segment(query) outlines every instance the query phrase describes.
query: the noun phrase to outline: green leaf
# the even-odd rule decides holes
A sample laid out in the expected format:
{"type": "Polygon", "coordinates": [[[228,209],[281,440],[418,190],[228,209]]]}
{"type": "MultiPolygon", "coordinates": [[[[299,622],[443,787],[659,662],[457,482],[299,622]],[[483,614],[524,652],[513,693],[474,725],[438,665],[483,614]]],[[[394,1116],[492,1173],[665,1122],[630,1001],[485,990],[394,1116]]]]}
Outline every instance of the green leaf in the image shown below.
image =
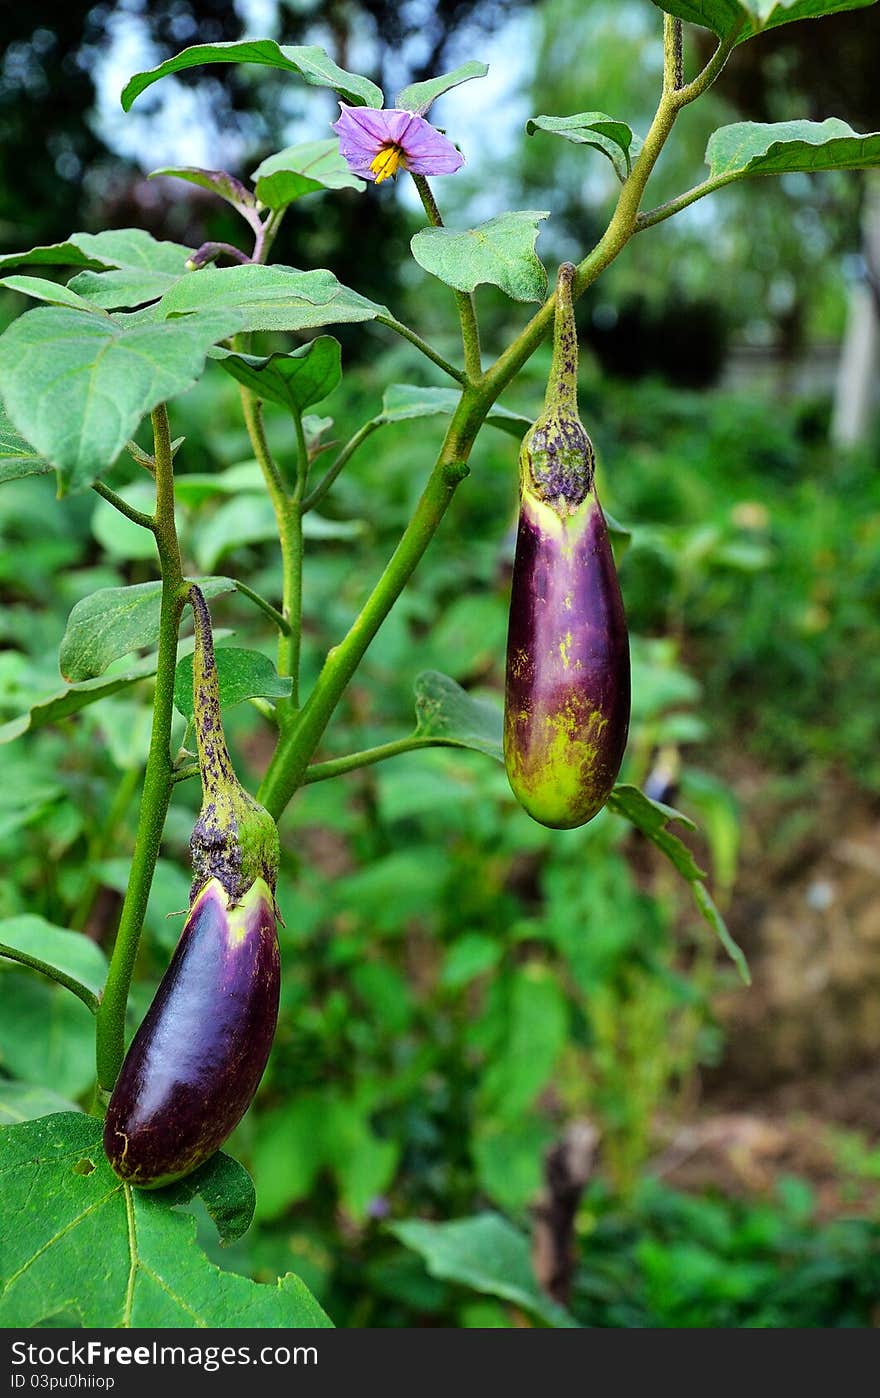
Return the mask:
{"type": "MultiPolygon", "coordinates": [[[[253,697],[277,698],[290,696],[293,682],[289,677],[280,677],[271,659],[257,651],[230,647],[216,649],[216,658],[221,706],[227,708],[253,697]]],[[[190,654],[179,661],[176,668],[174,686],[174,703],[186,719],[193,718],[193,659],[190,654]]]]}
{"type": "Polygon", "coordinates": [[[364,189],[366,182],[352,173],[339,151],[338,139],[334,138],[307,142],[288,147],[265,159],[252,174],[258,200],[269,209],[280,210],[307,194],[322,190],[337,190],[347,188],[364,189]]]}
{"type": "Polygon", "coordinates": [[[409,111],[421,116],[425,114],[436,99],[455,87],[472,79],[484,77],[488,72],[488,65],[478,61],[472,60],[461,65],[450,72],[425,81],[409,85],[397,94],[394,105],[396,109],[409,111]]]}
{"type": "Polygon", "coordinates": [[[181,281],[165,295],[159,305],[159,314],[174,318],[196,311],[234,311],[240,318],[239,328],[246,331],[265,330],[299,331],[329,324],[362,321],[389,315],[387,310],[343,286],[330,271],[320,269],[306,273],[279,266],[238,265],[233,267],[208,268],[181,281]]]}
{"type": "Polygon", "coordinates": [[[603,507],[603,512],[614,552],[615,561],[618,566],[622,558],[632,541],[632,530],[622,524],[603,507]]]}
{"type": "Polygon", "coordinates": [[[256,1202],[255,1190],[250,1174],[240,1162],[222,1152],[216,1152],[205,1164],[191,1174],[156,1193],[155,1197],[171,1205],[186,1203],[199,1196],[216,1227],[222,1245],[227,1245],[244,1235],[253,1221],[256,1202]]]}
{"type": "Polygon", "coordinates": [[[308,85],[332,89],[350,105],[383,106],[382,90],[367,79],[338,67],[321,47],[315,46],[280,46],[274,40],[263,39],[239,42],[223,42],[191,46],[153,69],[134,75],[125,87],[121,98],[123,109],[127,112],[141,92],[163,77],[193,67],[216,63],[255,64],[272,67],[295,73],[308,85]]]}
{"type": "Polygon", "coordinates": [[[428,228],[415,233],[410,245],[415,260],[427,271],[457,290],[471,292],[481,283],[496,285],[513,299],[519,301],[542,301],[547,293],[547,273],[534,252],[539,222],[550,215],[545,211],[514,211],[499,215],[472,229],[460,232],[445,228],[428,228]]]}
{"type": "Polygon", "coordinates": [[[864,169],[880,165],[880,132],[859,135],[843,120],[830,118],[820,123],[803,120],[775,123],[736,123],[716,130],[709,139],[705,155],[711,179],[726,183],[752,174],[763,175],[800,171],[816,172],[837,169],[864,169]]]}
{"type": "Polygon", "coordinates": [[[540,115],[529,120],[526,125],[527,134],[533,135],[536,129],[560,136],[574,144],[587,145],[599,150],[608,157],[621,181],[625,181],[630,172],[633,156],[637,154],[641,144],[627,124],[600,112],[586,112],[566,117],[540,115]]]}
{"type": "Polygon", "coordinates": [[[449,677],[434,671],[425,671],[418,676],[415,683],[417,726],[415,736],[421,738],[442,739],[445,744],[477,750],[503,762],[503,728],[501,707],[490,700],[474,698],[449,677]]]}
{"type": "Polygon", "coordinates": [[[577,1328],[577,1323],[566,1310],[554,1302],[539,1289],[533,1272],[529,1239],[499,1214],[487,1212],[473,1217],[440,1224],[417,1220],[407,1220],[389,1225],[389,1230],[405,1245],[421,1255],[431,1275],[510,1302],[555,1328],[577,1328]]]}
{"type": "MultiPolygon", "coordinates": [[[[461,392],[455,388],[437,387],[424,387],[402,384],[390,384],[383,393],[383,408],[379,420],[386,424],[418,418],[438,415],[447,416],[454,412],[460,402],[461,392]]],[[[488,411],[487,423],[520,439],[532,424],[531,418],[496,404],[488,411]]]]}
{"type": "Polygon", "coordinates": [[[18,317],[0,337],[0,379],[8,413],[14,424],[58,470],[61,482],[69,489],[85,489],[120,453],[145,414],[164,401],[183,392],[199,378],[210,346],[238,327],[240,317],[233,312],[185,317],[155,324],[130,324],[65,308],[41,307],[18,317]]]}
{"type": "Polygon", "coordinates": [[[764,30],[801,19],[818,18],[832,14],[866,7],[877,0],[652,0],[661,10],[692,23],[711,29],[720,37],[726,35],[738,20],[745,20],[737,39],[738,44],[764,30]]]}
{"type": "Polygon", "coordinates": [[[70,990],[94,1012],[107,975],[107,958],[98,945],[82,934],[57,927],[37,915],[22,914],[0,920],[0,956],[25,965],[54,980],[70,990]]]}
{"type": "Polygon", "coordinates": [[[162,176],[177,178],[212,192],[239,210],[248,209],[256,210],[256,199],[254,193],[235,177],[224,171],[187,167],[164,167],[150,172],[148,178],[152,179],[162,176]]]}
{"type": "Polygon", "coordinates": [[[35,701],[26,713],[8,721],[0,727],[0,744],[12,741],[23,734],[56,722],[155,673],[156,656],[150,656],[121,673],[115,673],[105,678],[95,678],[66,686],[52,695],[35,701]]]}
{"type": "Polygon", "coordinates": [[[678,821],[691,831],[697,828],[687,816],[673,808],[651,800],[636,787],[619,783],[614,789],[607,803],[609,809],[627,820],[660,849],[691,887],[692,895],[700,913],[717,934],[724,948],[736,966],[741,978],[747,986],[752,981],[744,954],[731,936],[704,883],[707,874],[697,864],[692,853],[681,840],[666,828],[671,821],[678,821]]]}
{"type": "Polygon", "coordinates": [[[10,966],[0,977],[0,1066],[17,1079],[43,1087],[47,1085],[65,1097],[76,1098],[93,1088],[95,1071],[95,1031],[93,1015],[87,1007],[64,987],[10,966]]]}
{"type": "Polygon", "coordinates": [[[80,310],[93,311],[94,307],[87,301],[65,285],[42,278],[29,276],[13,275],[0,279],[0,286],[41,301],[56,305],[72,307],[80,310]]]}
{"type": "MultiPolygon", "coordinates": [[[[102,674],[112,661],[135,650],[153,645],[158,640],[161,599],[161,582],[152,581],[127,587],[102,589],[80,600],[71,611],[59,653],[59,663],[63,675],[72,685],[102,674]]],[[[212,577],[197,580],[205,596],[210,598],[235,590],[234,580],[223,577],[212,577]]]]}
{"type": "Polygon", "coordinates": [[[32,475],[49,474],[53,468],[16,432],[0,401],[0,484],[32,475]]]}
{"type": "Polygon", "coordinates": [[[549,1080],[567,1040],[569,1024],[568,1005],[558,983],[546,967],[534,963],[518,969],[514,974],[509,988],[502,1036],[482,1077],[480,1097],[486,1115],[506,1123],[517,1122],[549,1080]]]}
{"type": "Polygon", "coordinates": [[[50,1089],[31,1084],[3,1078],[0,1082],[0,1126],[14,1125],[46,1115],[59,1112],[78,1112],[76,1104],[68,1101],[50,1089]]]}
{"type": "Polygon", "coordinates": [[[0,1130],[0,1174],[5,1205],[0,1231],[0,1282],[6,1283],[0,1299],[0,1326],[30,1328],[60,1312],[74,1311],[86,1328],[223,1328],[244,1327],[271,1328],[328,1327],[328,1318],[300,1280],[290,1273],[269,1287],[217,1269],[197,1246],[195,1218],[170,1206],[163,1193],[132,1189],[117,1180],[103,1154],[100,1122],[85,1116],[62,1114],[0,1130]]]}
{"type": "Polygon", "coordinates": [[[80,267],[103,271],[114,268],[136,269],[166,274],[170,277],[181,273],[192,250],[174,243],[159,241],[142,229],[105,230],[97,234],[74,233],[65,242],[40,246],[22,253],[12,253],[0,256],[0,268],[29,265],[46,265],[80,267]]]}
{"type": "Polygon", "coordinates": [[[180,280],[193,274],[182,266],[176,274],[133,268],[95,272],[86,270],[74,277],[68,285],[70,290],[76,292],[90,309],[121,310],[140,307],[157,300],[180,280]]]}
{"type": "Polygon", "coordinates": [[[226,371],[262,399],[275,402],[296,414],[328,397],[341,381],[341,346],[334,337],[323,335],[288,353],[279,352],[263,357],[241,354],[219,349],[214,354],[226,371]]]}

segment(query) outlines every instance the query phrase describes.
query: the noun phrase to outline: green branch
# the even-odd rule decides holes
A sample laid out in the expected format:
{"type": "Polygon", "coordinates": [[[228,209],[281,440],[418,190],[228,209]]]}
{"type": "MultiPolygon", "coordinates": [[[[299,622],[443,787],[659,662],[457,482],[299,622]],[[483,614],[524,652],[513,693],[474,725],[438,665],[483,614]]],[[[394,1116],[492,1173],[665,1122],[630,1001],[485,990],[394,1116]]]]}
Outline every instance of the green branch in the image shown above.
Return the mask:
{"type": "MultiPolygon", "coordinates": [[[[454,289],[454,292],[460,323],[466,375],[469,380],[473,381],[479,378],[482,371],[479,330],[476,315],[475,300],[473,294],[454,289]]],[[[425,176],[418,174],[411,174],[429,222],[434,228],[443,228],[443,221],[432,191],[425,176]]]]}
{"type": "Polygon", "coordinates": [[[426,357],[438,366],[459,384],[465,384],[467,376],[465,372],[453,365],[412,329],[389,314],[376,316],[376,322],[386,326],[415,346],[426,357]]]}
{"type": "Polygon", "coordinates": [[[303,777],[303,786],[338,776],[414,750],[430,747],[461,747],[459,740],[425,736],[411,735],[406,737],[337,758],[309,765],[303,777]]]}
{"type": "Polygon", "coordinates": [[[274,624],[283,635],[290,635],[290,625],[280,611],[253,589],[239,580],[235,580],[236,590],[253,602],[274,624]]]}
{"type": "Polygon", "coordinates": [[[342,448],[332,464],[318,484],[306,495],[302,505],[303,514],[312,509],[324,498],[340,473],[359,446],[376,430],[384,424],[382,418],[373,418],[363,425],[342,448]]]}
{"type": "Polygon", "coordinates": [[[103,995],[97,1011],[96,1034],[96,1057],[99,1094],[111,1092],[124,1056],[125,1014],[130,985],[172,788],[171,730],[173,715],[173,691],[179,626],[185,600],[182,570],[174,513],[173,459],[167,411],[163,404],[152,412],[157,493],[153,527],[159,551],[162,587],[156,679],[150,747],[145,772],[134,852],[128,884],[103,995]]]}
{"type": "Polygon", "coordinates": [[[98,480],[92,483],[93,491],[120,513],[137,525],[154,532],[155,523],[154,518],[130,505],[114,491],[98,480]]]}
{"type": "Polygon", "coordinates": [[[81,1000],[94,1015],[98,1012],[99,999],[88,987],[55,966],[16,948],[0,943],[0,957],[7,959],[26,966],[53,980],[69,990],[81,1000]]]}

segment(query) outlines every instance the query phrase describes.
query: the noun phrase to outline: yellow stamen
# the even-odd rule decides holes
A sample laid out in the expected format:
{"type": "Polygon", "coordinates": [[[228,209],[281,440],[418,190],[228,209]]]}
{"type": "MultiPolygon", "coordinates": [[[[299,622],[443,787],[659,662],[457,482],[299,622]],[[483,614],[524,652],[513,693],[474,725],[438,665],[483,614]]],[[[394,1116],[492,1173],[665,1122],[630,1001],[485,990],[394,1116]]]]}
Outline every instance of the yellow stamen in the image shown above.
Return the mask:
{"type": "Polygon", "coordinates": [[[389,145],[382,148],[370,163],[370,168],[376,175],[375,183],[377,184],[390,177],[396,175],[398,169],[403,163],[403,151],[397,145],[389,145]]]}

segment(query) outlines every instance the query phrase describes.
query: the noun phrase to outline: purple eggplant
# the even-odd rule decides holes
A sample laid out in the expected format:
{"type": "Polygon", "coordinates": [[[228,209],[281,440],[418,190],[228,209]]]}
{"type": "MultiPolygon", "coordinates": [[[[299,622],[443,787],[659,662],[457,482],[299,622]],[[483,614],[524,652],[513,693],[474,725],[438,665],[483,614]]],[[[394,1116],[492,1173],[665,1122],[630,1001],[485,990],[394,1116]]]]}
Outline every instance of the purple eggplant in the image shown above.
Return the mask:
{"type": "Polygon", "coordinates": [[[510,784],[519,802],[536,821],[553,828],[573,828],[589,822],[605,804],[619,771],[627,741],[630,710],[630,664],[626,620],[605,519],[595,491],[593,447],[577,413],[577,341],[572,302],[572,281],[577,269],[564,263],[557,282],[553,360],[544,411],[523,440],[520,456],[520,511],[509,620],[504,725],[504,756],[510,784]]]}
{"type": "Polygon", "coordinates": [[[241,903],[233,907],[221,882],[214,877],[204,887],[192,905],[175,952],[154,999],[130,1047],[112,1095],[105,1120],[104,1145],[116,1174],[131,1184],[156,1188],[188,1174],[219,1148],[248,1109],[264,1071],[274,1036],[280,991],[280,965],[273,894],[263,879],[256,879],[241,903]]]}
{"type": "Polygon", "coordinates": [[[129,1049],[109,1101],[103,1141],[113,1170],[125,1181],[146,1188],[158,1187],[190,1173],[219,1148],[247,1110],[265,1069],[278,1017],[280,968],[274,896],[279,854],[277,829],[270,815],[243,789],[234,773],[223,733],[209,613],[199,588],[189,590],[197,630],[193,669],[195,726],[203,791],[202,808],[191,839],[194,874],[190,908],[181,937],[155,997],[129,1049]]]}

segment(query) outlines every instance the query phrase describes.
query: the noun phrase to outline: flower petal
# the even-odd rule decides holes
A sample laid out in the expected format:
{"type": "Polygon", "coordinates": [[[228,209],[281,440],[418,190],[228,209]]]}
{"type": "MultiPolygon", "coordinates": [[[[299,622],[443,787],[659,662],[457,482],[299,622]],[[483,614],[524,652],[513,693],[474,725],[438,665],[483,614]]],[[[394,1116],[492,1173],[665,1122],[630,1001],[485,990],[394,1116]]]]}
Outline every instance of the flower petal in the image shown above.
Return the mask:
{"type": "Polygon", "coordinates": [[[405,153],[407,166],[412,173],[426,174],[447,174],[456,172],[464,162],[464,158],[452,142],[421,117],[412,116],[400,143],[405,153]]]}

